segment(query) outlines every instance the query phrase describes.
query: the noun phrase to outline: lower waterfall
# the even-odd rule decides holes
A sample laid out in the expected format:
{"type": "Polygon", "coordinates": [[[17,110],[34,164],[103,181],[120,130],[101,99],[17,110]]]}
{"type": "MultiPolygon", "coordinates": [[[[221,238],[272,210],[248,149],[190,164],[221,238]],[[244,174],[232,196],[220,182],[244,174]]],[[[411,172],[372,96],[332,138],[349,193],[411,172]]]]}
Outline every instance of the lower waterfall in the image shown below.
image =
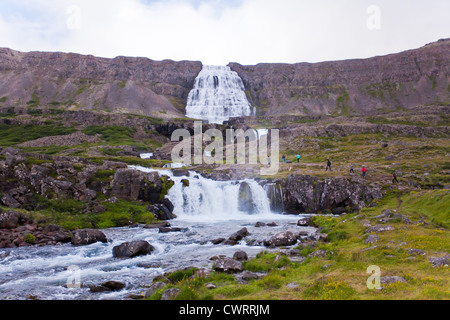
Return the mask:
{"type": "Polygon", "coordinates": [[[167,197],[174,204],[174,213],[179,218],[200,218],[204,221],[211,220],[223,220],[247,217],[250,215],[260,218],[272,216],[276,215],[275,211],[271,210],[271,203],[266,189],[254,180],[250,179],[239,181],[217,181],[208,179],[193,171],[189,171],[189,176],[175,177],[171,170],[160,170],[152,169],[136,166],[129,166],[131,168],[145,172],[151,172],[156,171],[161,175],[167,175],[176,184],[170,189],[167,197]],[[250,201],[255,210],[251,213],[239,210],[240,192],[242,183],[247,183],[251,193],[250,201]]]}

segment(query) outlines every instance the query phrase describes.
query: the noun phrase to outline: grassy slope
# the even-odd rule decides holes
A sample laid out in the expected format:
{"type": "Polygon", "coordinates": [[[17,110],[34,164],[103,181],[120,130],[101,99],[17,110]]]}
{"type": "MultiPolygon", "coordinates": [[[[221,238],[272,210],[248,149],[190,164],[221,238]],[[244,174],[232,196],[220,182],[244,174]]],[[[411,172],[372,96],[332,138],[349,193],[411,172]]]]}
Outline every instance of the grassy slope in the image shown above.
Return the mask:
{"type": "MultiPolygon", "coordinates": [[[[185,278],[170,285],[182,289],[178,299],[315,299],[323,300],[334,299],[450,299],[450,271],[445,267],[434,268],[426,259],[431,256],[441,256],[443,251],[450,252],[450,229],[438,227],[448,222],[450,203],[450,192],[446,190],[435,190],[399,196],[394,192],[380,202],[378,207],[365,209],[361,212],[340,217],[318,216],[314,219],[315,223],[329,233],[329,240],[316,247],[301,247],[301,253],[305,255],[320,249],[328,251],[325,257],[308,257],[301,263],[290,261],[288,257],[274,253],[260,253],[256,258],[244,263],[244,269],[252,271],[268,271],[267,275],[259,280],[253,280],[248,284],[239,284],[232,276],[214,272],[205,278],[185,278]],[[365,228],[361,223],[361,219],[368,219],[373,225],[377,222],[373,218],[386,209],[394,210],[412,220],[414,224],[406,224],[395,220],[390,223],[396,230],[379,233],[381,240],[377,243],[378,247],[367,251],[360,251],[375,245],[363,243],[368,236],[364,233],[365,228]],[[368,290],[367,285],[368,276],[367,268],[373,264],[381,268],[381,276],[399,276],[404,278],[408,283],[395,283],[384,285],[382,290],[368,290]],[[425,250],[426,256],[412,256],[407,253],[410,248],[425,250]],[[204,283],[213,282],[218,288],[211,290],[205,288],[204,283]],[[293,282],[297,283],[297,288],[289,288],[285,286],[293,282]],[[433,204],[433,208],[429,207],[430,200],[433,204]]],[[[159,299],[163,289],[155,293],[150,299],[159,299]]]]}

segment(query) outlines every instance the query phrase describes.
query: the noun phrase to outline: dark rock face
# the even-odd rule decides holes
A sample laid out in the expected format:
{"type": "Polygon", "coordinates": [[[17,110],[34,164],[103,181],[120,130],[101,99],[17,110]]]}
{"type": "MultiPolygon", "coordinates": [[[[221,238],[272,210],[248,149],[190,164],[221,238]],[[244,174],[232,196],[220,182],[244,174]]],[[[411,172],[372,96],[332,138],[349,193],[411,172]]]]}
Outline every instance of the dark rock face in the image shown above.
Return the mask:
{"type": "Polygon", "coordinates": [[[239,189],[238,204],[238,209],[249,214],[253,214],[256,210],[256,206],[253,200],[251,189],[247,182],[242,182],[239,189]]]}
{"type": "Polygon", "coordinates": [[[113,256],[119,258],[130,258],[142,255],[146,255],[154,251],[154,247],[150,245],[147,241],[141,240],[142,241],[125,242],[120,245],[113,248],[113,256]]]}
{"type": "Polygon", "coordinates": [[[349,208],[354,211],[359,210],[375,199],[380,199],[382,196],[381,190],[377,187],[373,187],[365,184],[358,179],[350,180],[341,177],[328,179],[324,181],[312,176],[300,175],[290,175],[287,179],[283,188],[283,192],[284,204],[286,212],[295,214],[302,213],[315,213],[329,210],[338,209],[341,213],[343,208],[349,208]]]}
{"type": "Polygon", "coordinates": [[[0,48],[0,97],[9,96],[4,106],[15,105],[24,105],[29,101],[35,101],[44,107],[53,101],[57,101],[64,105],[70,106],[76,104],[86,111],[94,105],[103,110],[161,116],[160,111],[165,111],[166,116],[184,116],[184,112],[180,109],[180,105],[184,106],[195,79],[202,67],[201,62],[190,62],[186,61],[176,62],[168,60],[160,61],[153,61],[146,58],[118,57],[114,59],[108,59],[69,53],[48,53],[38,52],[24,53],[4,48],[0,48]]]}
{"type": "Polygon", "coordinates": [[[253,66],[244,66],[237,63],[228,64],[232,70],[237,72],[243,81],[251,102],[258,110],[258,115],[280,115],[284,114],[307,115],[314,115],[333,114],[337,115],[354,114],[370,114],[381,108],[389,108],[393,110],[397,107],[409,108],[414,106],[448,101],[449,97],[448,87],[450,70],[448,62],[450,58],[450,39],[446,39],[415,50],[411,50],[400,53],[366,59],[316,63],[278,64],[260,64],[253,66]]]}
{"type": "Polygon", "coordinates": [[[100,230],[90,229],[81,229],[73,232],[72,243],[74,245],[88,245],[93,243],[100,242],[106,243],[107,241],[106,235],[101,231],[100,230]]]}

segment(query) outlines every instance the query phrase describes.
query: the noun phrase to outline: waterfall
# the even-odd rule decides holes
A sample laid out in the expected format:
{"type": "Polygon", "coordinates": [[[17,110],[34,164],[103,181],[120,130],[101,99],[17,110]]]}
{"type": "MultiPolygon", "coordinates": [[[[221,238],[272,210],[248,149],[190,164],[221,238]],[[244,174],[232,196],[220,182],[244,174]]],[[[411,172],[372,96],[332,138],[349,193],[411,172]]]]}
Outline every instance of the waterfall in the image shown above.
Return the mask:
{"type": "Polygon", "coordinates": [[[188,97],[186,109],[186,116],[190,118],[204,120],[210,123],[216,123],[220,124],[232,117],[249,116],[256,114],[255,110],[250,104],[247,99],[243,82],[237,73],[233,71],[227,66],[204,66],[195,81],[194,86],[188,97]]]}
{"type": "Polygon", "coordinates": [[[129,166],[131,168],[145,172],[151,172],[156,171],[161,175],[167,175],[174,183],[167,196],[174,206],[174,213],[177,217],[186,219],[193,218],[201,218],[202,221],[209,220],[222,220],[239,219],[245,217],[249,217],[250,213],[239,210],[240,186],[245,183],[249,186],[251,193],[251,198],[255,210],[250,215],[261,218],[269,216],[273,216],[269,199],[266,190],[254,180],[248,179],[237,181],[217,181],[206,178],[193,171],[189,171],[189,176],[174,176],[171,170],[150,169],[138,166],[129,166]]]}

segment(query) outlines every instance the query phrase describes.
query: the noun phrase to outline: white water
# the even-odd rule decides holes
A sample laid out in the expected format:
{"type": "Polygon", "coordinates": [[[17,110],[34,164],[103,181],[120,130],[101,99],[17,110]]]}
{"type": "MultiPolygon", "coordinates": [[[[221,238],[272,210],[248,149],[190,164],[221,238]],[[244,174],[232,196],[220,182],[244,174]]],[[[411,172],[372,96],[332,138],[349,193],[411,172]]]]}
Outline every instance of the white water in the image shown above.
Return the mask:
{"type": "Polygon", "coordinates": [[[216,123],[221,124],[233,117],[250,116],[255,114],[255,110],[250,104],[247,99],[243,82],[237,73],[233,71],[227,66],[204,66],[196,79],[193,90],[189,93],[186,109],[186,116],[190,118],[204,120],[210,123],[216,123]]]}
{"type": "Polygon", "coordinates": [[[254,180],[248,179],[240,181],[216,181],[208,179],[193,171],[189,171],[189,176],[178,177],[174,177],[171,170],[158,170],[146,168],[138,166],[129,166],[132,168],[145,172],[157,171],[161,175],[165,175],[169,176],[171,180],[175,182],[174,186],[169,190],[168,197],[175,207],[174,212],[178,218],[186,220],[213,221],[227,220],[248,218],[249,214],[238,209],[239,190],[241,183],[245,181],[250,187],[253,201],[256,207],[255,218],[273,218],[278,215],[271,212],[269,199],[266,190],[254,180]],[[185,187],[181,181],[185,179],[189,181],[189,186],[185,187]]]}
{"type": "MultiPolygon", "coordinates": [[[[251,259],[262,250],[274,250],[258,244],[249,246],[244,239],[237,246],[213,245],[210,241],[217,238],[227,238],[242,227],[246,227],[250,233],[249,239],[254,240],[258,243],[281,231],[290,230],[295,233],[301,230],[315,232],[314,228],[297,227],[296,223],[300,217],[272,213],[266,191],[253,180],[245,180],[250,186],[253,198],[257,208],[255,214],[251,215],[238,210],[237,199],[240,181],[231,181],[221,182],[207,179],[191,171],[189,177],[174,177],[171,170],[156,170],[162,175],[168,175],[176,183],[169,192],[168,197],[175,206],[174,210],[178,218],[169,222],[172,226],[182,228],[183,232],[167,233],[159,233],[158,229],[132,228],[116,228],[103,230],[108,239],[108,243],[97,243],[86,246],[76,247],[69,244],[41,247],[34,246],[11,249],[0,249],[0,299],[25,299],[31,294],[41,299],[54,300],[101,299],[124,299],[131,293],[140,293],[146,290],[142,286],[151,284],[153,278],[166,272],[188,267],[196,267],[210,269],[213,262],[208,259],[215,255],[226,255],[230,257],[238,250],[244,250],[251,259]],[[135,240],[146,240],[156,249],[152,254],[131,259],[117,259],[112,256],[112,248],[124,242],[135,240]],[[98,293],[91,293],[86,285],[93,284],[97,285],[110,280],[120,281],[126,284],[126,288],[118,292],[98,293]],[[83,287],[76,289],[69,289],[64,287],[68,280],[73,275],[70,270],[74,266],[80,270],[79,276],[83,287]],[[256,221],[278,223],[277,227],[255,227],[256,221]],[[181,179],[189,179],[189,187],[182,187],[181,179]]],[[[155,170],[141,167],[133,167],[138,170],[149,171],[155,170]]]]}

